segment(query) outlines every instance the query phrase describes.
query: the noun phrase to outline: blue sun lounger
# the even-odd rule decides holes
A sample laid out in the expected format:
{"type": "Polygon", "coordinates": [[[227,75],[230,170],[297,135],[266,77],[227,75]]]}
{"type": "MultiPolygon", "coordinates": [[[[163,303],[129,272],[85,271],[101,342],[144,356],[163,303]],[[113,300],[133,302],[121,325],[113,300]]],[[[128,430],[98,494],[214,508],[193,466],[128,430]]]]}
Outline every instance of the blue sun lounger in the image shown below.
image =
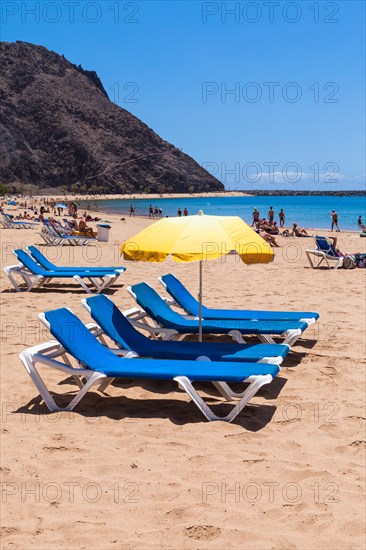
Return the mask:
{"type": "Polygon", "coordinates": [[[254,363],[230,363],[218,362],[161,360],[120,357],[98,341],[82,322],[69,309],[61,308],[38,315],[40,320],[45,323],[56,340],[26,350],[19,355],[21,360],[49,410],[54,411],[65,410],[72,411],[93,385],[98,385],[103,392],[113,380],[131,378],[157,380],[175,380],[181,388],[185,391],[208,420],[221,420],[232,421],[264,384],[270,383],[279,371],[278,365],[254,363]],[[57,404],[37,370],[37,365],[44,365],[72,376],[79,386],[79,390],[68,405],[62,408],[57,404]],[[229,413],[222,417],[217,416],[197,392],[193,385],[197,381],[211,381],[228,402],[239,399],[229,413]],[[243,393],[237,394],[227,385],[231,382],[240,383],[245,382],[250,384],[243,393]],[[73,366],[72,360],[76,360],[77,366],[73,366]]]}
{"type": "MultiPolygon", "coordinates": [[[[319,313],[315,312],[295,312],[277,311],[255,310],[236,310],[216,309],[208,308],[202,305],[202,317],[206,320],[261,320],[298,321],[302,321],[310,325],[314,324],[319,317],[319,313]]],[[[168,274],[158,278],[162,284],[173,299],[176,305],[180,306],[188,315],[199,316],[199,303],[182,283],[172,274],[168,274]]]]}
{"type": "Polygon", "coordinates": [[[102,271],[104,270],[89,272],[83,269],[83,271],[76,269],[73,271],[60,271],[46,270],[38,264],[23,250],[18,249],[13,251],[20,263],[16,265],[4,267],[4,270],[9,279],[16,291],[21,291],[22,289],[17,283],[14,276],[19,275],[23,280],[26,286],[24,290],[29,291],[36,285],[41,286],[55,278],[60,279],[74,279],[83,287],[86,292],[90,293],[92,291],[86,284],[83,279],[89,280],[96,292],[100,292],[104,290],[114,283],[119,276],[121,272],[117,270],[112,273],[102,271]]]}
{"type": "Polygon", "coordinates": [[[124,267],[108,267],[86,266],[75,267],[58,266],[49,261],[35,246],[30,246],[26,248],[30,253],[35,261],[39,264],[44,268],[48,270],[55,271],[74,272],[75,270],[79,271],[98,272],[102,271],[106,273],[113,273],[117,270],[121,272],[125,271],[127,269],[124,267]]]}
{"type": "Polygon", "coordinates": [[[344,257],[337,251],[334,245],[333,240],[324,236],[314,236],[317,249],[309,249],[305,250],[305,252],[311,267],[314,268],[318,268],[324,261],[329,269],[332,268],[329,262],[336,262],[333,269],[337,269],[342,267],[344,261],[344,257]],[[316,259],[317,263],[313,262],[312,256],[316,259]]]}
{"type": "Polygon", "coordinates": [[[138,331],[117,307],[112,300],[103,295],[99,295],[81,300],[82,305],[86,308],[97,325],[94,333],[99,336],[104,333],[120,348],[128,353],[133,352],[141,357],[150,357],[156,359],[171,359],[200,360],[207,359],[215,361],[258,362],[280,364],[289,352],[289,346],[278,344],[241,344],[211,343],[180,341],[164,341],[150,339],[138,331]]]}
{"type": "MultiPolygon", "coordinates": [[[[228,334],[240,343],[245,343],[242,336],[243,334],[250,335],[257,335],[262,342],[271,343],[276,343],[271,336],[275,335],[284,337],[284,344],[292,346],[308,326],[307,323],[296,321],[274,321],[216,320],[209,321],[203,320],[202,325],[202,330],[203,334],[228,334]]],[[[158,294],[152,287],[145,283],[140,283],[127,288],[128,292],[133,296],[138,304],[147,315],[151,317],[157,326],[163,327],[161,331],[162,335],[166,329],[173,330],[178,334],[184,335],[189,334],[198,334],[199,330],[199,319],[184,317],[172,309],[158,294]]],[[[148,324],[145,329],[149,331],[148,324]]]]}

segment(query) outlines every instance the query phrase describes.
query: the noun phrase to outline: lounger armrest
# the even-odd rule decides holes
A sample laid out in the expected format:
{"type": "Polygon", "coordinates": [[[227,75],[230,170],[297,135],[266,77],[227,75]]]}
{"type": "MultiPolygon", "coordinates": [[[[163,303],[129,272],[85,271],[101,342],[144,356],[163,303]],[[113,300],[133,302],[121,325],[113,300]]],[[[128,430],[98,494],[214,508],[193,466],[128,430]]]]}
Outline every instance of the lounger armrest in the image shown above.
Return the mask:
{"type": "Polygon", "coordinates": [[[26,269],[24,265],[21,263],[19,263],[14,265],[8,266],[5,267],[9,270],[22,270],[26,269]]]}
{"type": "Polygon", "coordinates": [[[104,332],[101,327],[98,324],[91,322],[85,325],[92,334],[97,337],[103,334],[104,334],[104,332]]]}
{"type": "Polygon", "coordinates": [[[115,355],[126,358],[137,358],[140,356],[135,352],[130,350],[122,349],[119,348],[115,349],[109,348],[115,355]]]}
{"type": "Polygon", "coordinates": [[[161,299],[166,303],[169,305],[171,305],[175,306],[180,307],[178,303],[173,299],[169,297],[165,297],[161,295],[160,294],[161,299]]]}
{"type": "Polygon", "coordinates": [[[144,318],[148,317],[147,313],[143,310],[139,308],[135,307],[130,309],[123,311],[123,315],[127,318],[132,321],[137,321],[144,318]]]}
{"type": "Polygon", "coordinates": [[[132,325],[139,329],[147,331],[154,339],[160,336],[163,340],[170,340],[179,334],[177,330],[159,327],[154,327],[146,323],[141,322],[133,320],[131,320],[132,325]]]}

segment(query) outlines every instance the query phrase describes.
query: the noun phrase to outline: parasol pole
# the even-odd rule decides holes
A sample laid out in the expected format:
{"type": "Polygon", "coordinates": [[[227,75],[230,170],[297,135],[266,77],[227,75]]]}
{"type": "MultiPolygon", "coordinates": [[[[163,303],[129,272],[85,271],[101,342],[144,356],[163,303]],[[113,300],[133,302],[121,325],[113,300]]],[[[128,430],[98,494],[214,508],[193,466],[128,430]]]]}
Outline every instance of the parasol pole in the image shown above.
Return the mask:
{"type": "Polygon", "coordinates": [[[202,342],[202,280],[203,262],[201,259],[199,262],[199,342],[202,342]]]}

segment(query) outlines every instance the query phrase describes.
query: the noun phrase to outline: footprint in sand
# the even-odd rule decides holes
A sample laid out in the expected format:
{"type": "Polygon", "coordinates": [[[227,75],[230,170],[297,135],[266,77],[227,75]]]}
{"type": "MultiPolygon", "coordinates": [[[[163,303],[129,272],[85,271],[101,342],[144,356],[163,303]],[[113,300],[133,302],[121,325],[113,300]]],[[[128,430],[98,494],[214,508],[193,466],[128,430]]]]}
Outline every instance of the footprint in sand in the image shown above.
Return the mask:
{"type": "Polygon", "coordinates": [[[366,441],[364,440],[356,440],[344,446],[340,446],[336,448],[336,451],[341,452],[346,452],[348,451],[350,447],[356,451],[357,452],[365,449],[366,447],[366,441]]]}
{"type": "Polygon", "coordinates": [[[0,528],[2,529],[0,530],[1,536],[11,535],[12,534],[18,531],[18,529],[13,527],[4,527],[6,526],[0,528]]]}
{"type": "Polygon", "coordinates": [[[175,508],[177,509],[173,509],[167,512],[166,511],[166,515],[170,517],[178,518],[180,519],[184,515],[185,509],[183,508],[175,508]]]}
{"type": "Polygon", "coordinates": [[[52,436],[52,440],[57,441],[61,441],[65,439],[65,436],[62,434],[55,434],[52,436]]]}
{"type": "Polygon", "coordinates": [[[196,526],[191,526],[184,529],[184,534],[190,538],[197,540],[207,540],[216,538],[221,535],[221,529],[212,526],[202,525],[194,525],[196,526]]]}
{"type": "Polygon", "coordinates": [[[357,449],[358,450],[362,450],[366,448],[366,441],[364,440],[357,440],[353,442],[348,445],[350,446],[357,449]]]}
{"type": "Polygon", "coordinates": [[[66,447],[64,446],[45,446],[47,447],[43,447],[43,451],[53,453],[51,452],[64,451],[80,452],[83,450],[79,448],[66,447]]]}

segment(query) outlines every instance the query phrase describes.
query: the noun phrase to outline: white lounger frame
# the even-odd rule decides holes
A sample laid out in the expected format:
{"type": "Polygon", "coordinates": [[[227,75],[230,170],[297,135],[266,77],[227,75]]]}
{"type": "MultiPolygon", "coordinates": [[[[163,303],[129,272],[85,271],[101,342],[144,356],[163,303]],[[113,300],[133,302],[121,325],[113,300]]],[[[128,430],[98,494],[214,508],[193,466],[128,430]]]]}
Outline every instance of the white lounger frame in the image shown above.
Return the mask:
{"type": "Polygon", "coordinates": [[[323,251],[319,250],[306,249],[305,252],[311,267],[313,268],[317,268],[325,261],[329,269],[337,269],[342,267],[344,260],[344,256],[336,257],[328,254],[323,251]],[[315,263],[314,263],[311,256],[313,256],[319,260],[315,263]],[[330,262],[336,262],[335,266],[330,266],[330,262]]]}
{"type": "MultiPolygon", "coordinates": [[[[26,291],[30,291],[37,286],[38,288],[58,277],[46,277],[41,275],[37,275],[28,270],[22,263],[4,267],[4,271],[17,292],[26,291]],[[20,276],[25,284],[25,287],[20,287],[15,278],[15,276],[20,276]]],[[[78,275],[70,276],[78,282],[87,293],[93,293],[93,289],[96,293],[99,293],[111,286],[123,271],[116,270],[116,274],[107,274],[103,277],[81,277],[78,275]],[[93,287],[91,290],[85,282],[85,279],[89,280],[93,287]]]]}
{"type": "MultiPolygon", "coordinates": [[[[125,313],[133,325],[141,329],[148,331],[152,337],[159,337],[166,339],[183,340],[188,335],[193,333],[179,333],[175,330],[162,327],[151,318],[149,316],[143,309],[133,308],[125,313]],[[154,327],[147,323],[147,319],[154,323],[154,327]]],[[[292,347],[301,335],[302,333],[301,329],[292,329],[285,332],[280,336],[285,339],[280,343],[292,347]]],[[[262,343],[274,344],[278,343],[273,339],[278,335],[262,334],[253,334],[253,336],[257,336],[262,343]]],[[[234,341],[245,344],[246,342],[242,334],[239,330],[233,330],[227,333],[234,341]]],[[[127,290],[132,297],[136,300],[136,296],[131,287],[128,285],[127,290]]],[[[187,319],[199,320],[197,318],[186,316],[187,319]]]]}
{"type": "MultiPolygon", "coordinates": [[[[20,359],[48,408],[51,412],[60,411],[72,411],[92,386],[98,385],[100,391],[104,392],[113,380],[102,373],[86,368],[81,365],[77,367],[72,366],[65,349],[57,341],[50,341],[25,350],[20,355],[20,359]],[[80,389],[66,407],[58,406],[36,368],[38,364],[44,365],[72,376],[80,389]],[[63,363],[58,359],[63,358],[63,363]]],[[[180,388],[186,392],[208,421],[221,420],[231,423],[263,385],[269,384],[273,378],[268,374],[249,377],[242,381],[250,385],[241,393],[236,393],[224,382],[211,382],[227,402],[238,401],[229,414],[223,417],[218,417],[199,395],[195,389],[191,380],[184,376],[174,377],[180,388]]],[[[50,327],[43,313],[38,316],[44,324],[50,327]]],[[[133,352],[128,352],[125,357],[134,357],[133,352]]],[[[115,353],[120,354],[122,350],[114,350],[115,353]]]]}

